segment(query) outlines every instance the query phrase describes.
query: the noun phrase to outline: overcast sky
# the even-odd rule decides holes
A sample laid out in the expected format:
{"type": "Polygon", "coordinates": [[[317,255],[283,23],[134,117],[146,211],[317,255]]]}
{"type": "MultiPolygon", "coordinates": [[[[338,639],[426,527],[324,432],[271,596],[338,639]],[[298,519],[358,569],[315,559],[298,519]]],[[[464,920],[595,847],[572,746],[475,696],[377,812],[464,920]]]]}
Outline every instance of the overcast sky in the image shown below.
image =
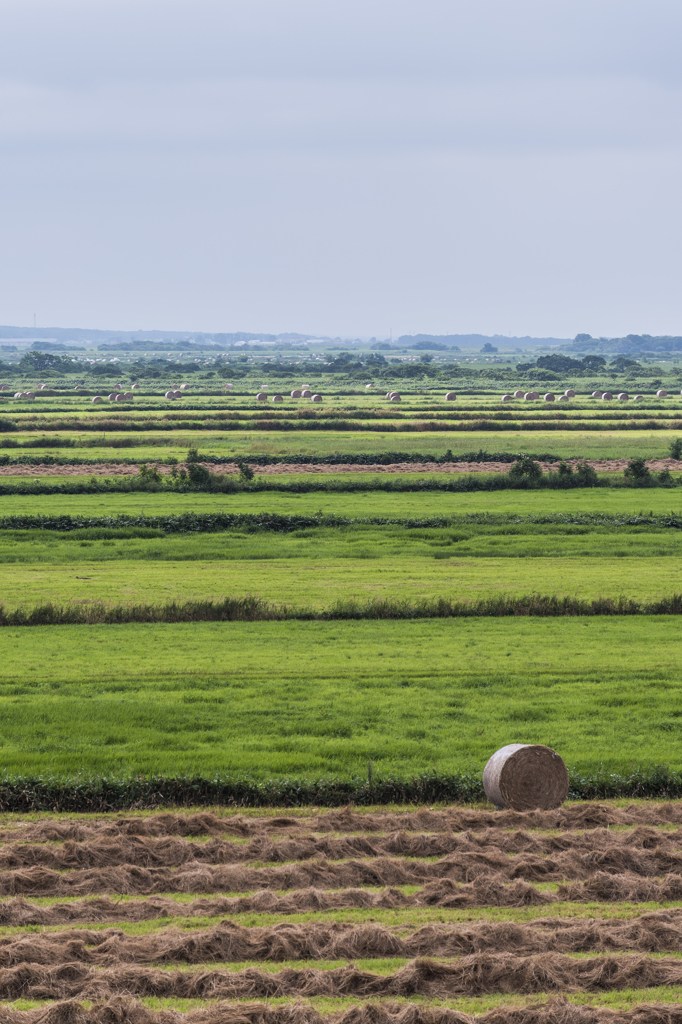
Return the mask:
{"type": "Polygon", "coordinates": [[[386,336],[412,332],[540,335],[682,333],[682,3],[678,0],[0,0],[0,324],[51,326],[229,331],[238,330],[386,336]]]}

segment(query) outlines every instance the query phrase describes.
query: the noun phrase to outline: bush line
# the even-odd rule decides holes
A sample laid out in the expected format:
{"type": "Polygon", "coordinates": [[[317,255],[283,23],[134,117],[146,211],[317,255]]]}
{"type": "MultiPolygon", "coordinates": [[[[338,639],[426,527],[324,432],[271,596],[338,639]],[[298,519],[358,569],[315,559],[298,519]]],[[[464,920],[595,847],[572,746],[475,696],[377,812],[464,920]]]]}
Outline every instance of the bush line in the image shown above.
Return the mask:
{"type": "Polygon", "coordinates": [[[218,601],[208,600],[166,604],[108,605],[100,602],[59,605],[49,602],[27,609],[22,607],[7,612],[0,604],[0,627],[15,627],[149,623],[230,622],[376,620],[399,620],[489,617],[540,617],[682,615],[682,593],[653,602],[642,602],[623,597],[600,597],[590,601],[566,596],[531,594],[518,597],[503,595],[473,602],[457,601],[441,598],[416,601],[383,599],[340,601],[326,608],[319,609],[271,603],[254,596],[228,597],[218,601]]]}
{"type": "MultiPolygon", "coordinates": [[[[389,465],[401,463],[432,463],[495,462],[512,463],[521,457],[527,457],[539,462],[560,462],[561,458],[550,453],[531,454],[502,452],[498,453],[489,453],[482,450],[455,455],[449,450],[442,455],[430,453],[411,453],[392,451],[381,453],[360,453],[354,454],[336,453],[325,456],[303,454],[277,455],[256,454],[245,456],[231,455],[227,456],[201,455],[201,462],[214,465],[233,464],[243,460],[254,466],[264,466],[285,464],[304,465],[389,465]]],[[[14,457],[3,454],[0,458],[0,465],[102,465],[102,459],[43,455],[19,455],[14,457]]],[[[169,461],[144,458],[125,458],[116,459],[116,464],[137,465],[151,461],[169,461]]],[[[29,448],[46,446],[33,441],[16,447],[29,448]]],[[[60,439],[59,447],[73,447],[71,439],[60,439]]],[[[57,439],[49,438],[47,446],[53,446],[57,439]]],[[[105,443],[102,447],[111,447],[105,443]]]]}
{"type": "MultiPolygon", "coordinates": [[[[217,774],[210,778],[198,776],[139,776],[125,778],[110,776],[65,778],[57,776],[17,776],[5,774],[0,779],[0,812],[48,811],[53,812],[102,812],[135,809],[151,809],[166,806],[204,806],[279,807],[367,805],[454,803],[470,804],[485,801],[481,771],[473,770],[450,773],[427,771],[405,778],[374,773],[371,781],[364,777],[326,777],[312,780],[286,777],[258,781],[251,778],[217,774]]],[[[570,799],[593,800],[624,797],[637,798],[679,799],[682,795],[682,773],[663,764],[619,771],[600,770],[591,774],[569,769],[570,799]]]]}
{"type": "Polygon", "coordinates": [[[357,517],[317,514],[312,516],[265,513],[185,513],[172,515],[120,514],[110,516],[60,515],[0,515],[0,530],[29,530],[40,529],[66,532],[91,528],[124,529],[133,527],[161,530],[167,533],[215,532],[232,529],[263,530],[286,532],[314,528],[340,528],[352,526],[392,526],[413,529],[434,529],[471,525],[568,525],[616,527],[648,526],[656,528],[682,529],[682,514],[648,515],[611,515],[604,513],[547,513],[543,514],[483,513],[421,518],[357,517]]]}

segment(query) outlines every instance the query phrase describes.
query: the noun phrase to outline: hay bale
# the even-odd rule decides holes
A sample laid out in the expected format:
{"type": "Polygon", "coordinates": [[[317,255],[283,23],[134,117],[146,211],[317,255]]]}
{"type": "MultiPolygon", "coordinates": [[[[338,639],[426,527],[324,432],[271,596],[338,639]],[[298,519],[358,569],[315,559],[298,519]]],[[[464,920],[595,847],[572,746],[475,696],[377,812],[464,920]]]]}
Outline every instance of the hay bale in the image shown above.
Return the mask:
{"type": "MultiPolygon", "coordinates": [[[[117,393],[113,392],[109,394],[108,399],[110,401],[115,401],[117,397],[117,393]]],[[[168,394],[167,397],[169,397],[168,394]]]]}
{"type": "Polygon", "coordinates": [[[553,393],[549,392],[551,393],[547,393],[543,396],[545,402],[553,402],[556,400],[556,396],[553,393]]]}
{"type": "Polygon", "coordinates": [[[115,395],[115,401],[124,401],[125,397],[123,393],[119,393],[115,395]]]}
{"type": "Polygon", "coordinates": [[[23,398],[22,397],[23,393],[19,391],[14,394],[14,398],[17,399],[23,398]]]}
{"type": "Polygon", "coordinates": [[[659,398],[664,398],[668,397],[668,394],[666,390],[661,389],[656,392],[656,397],[659,398]]]}
{"type": "Polygon", "coordinates": [[[575,391],[572,389],[566,389],[564,393],[565,398],[570,398],[575,397],[575,391]]]}
{"type": "Polygon", "coordinates": [[[318,394],[312,394],[310,400],[313,402],[321,402],[322,400],[322,396],[318,394]]]}
{"type": "Polygon", "coordinates": [[[126,392],[128,393],[124,393],[123,398],[127,401],[131,401],[135,398],[132,392],[126,392]]]}
{"type": "Polygon", "coordinates": [[[607,391],[601,395],[602,400],[609,401],[613,399],[613,395],[611,392],[607,391]]]}
{"type": "Polygon", "coordinates": [[[135,383],[131,385],[132,390],[133,389],[139,389],[140,387],[141,386],[137,383],[135,383]]]}
{"type": "Polygon", "coordinates": [[[601,399],[603,394],[603,392],[599,391],[595,391],[592,393],[592,397],[597,399],[601,399]]]}
{"type": "Polygon", "coordinates": [[[568,396],[564,394],[564,395],[559,396],[558,401],[561,402],[568,402],[569,400],[569,396],[568,396]]]}
{"type": "Polygon", "coordinates": [[[267,391],[269,387],[269,385],[265,384],[260,385],[260,387],[261,390],[267,391]]]}
{"type": "Polygon", "coordinates": [[[450,392],[446,393],[445,400],[450,401],[456,400],[457,396],[456,393],[450,391],[450,392]]]}
{"type": "Polygon", "coordinates": [[[393,391],[388,391],[386,394],[386,399],[390,400],[390,399],[394,393],[393,391]]]}
{"type": "Polygon", "coordinates": [[[531,391],[524,394],[524,400],[530,401],[539,399],[539,392],[531,391]]]}
{"type": "Polygon", "coordinates": [[[393,393],[395,394],[391,395],[390,401],[394,402],[399,401],[397,402],[401,401],[401,397],[399,393],[393,393]]]}
{"type": "MultiPolygon", "coordinates": [[[[165,398],[170,400],[174,400],[175,396],[173,392],[168,390],[165,394],[165,398]]],[[[110,395],[110,399],[111,401],[111,397],[110,395]]]]}
{"type": "Polygon", "coordinates": [[[508,394],[506,394],[501,397],[501,401],[504,402],[512,401],[512,396],[508,394]]]}
{"type": "Polygon", "coordinates": [[[622,393],[618,393],[617,398],[620,401],[625,401],[629,400],[629,394],[625,392],[620,392],[622,393]]]}
{"type": "Polygon", "coordinates": [[[642,400],[644,396],[640,395],[635,395],[633,400],[637,401],[638,400],[642,400]]]}
{"type": "Polygon", "coordinates": [[[509,744],[496,751],[486,764],[483,775],[483,783],[486,796],[499,809],[510,808],[517,811],[524,811],[538,809],[547,810],[559,807],[568,796],[569,788],[568,772],[562,759],[552,748],[537,744],[509,744]]]}
{"type": "Polygon", "coordinates": [[[30,400],[31,399],[35,399],[35,393],[30,391],[24,393],[24,397],[30,400]]]}
{"type": "Polygon", "coordinates": [[[524,398],[524,392],[521,390],[515,390],[513,394],[514,399],[520,399],[524,398]]]}
{"type": "Polygon", "coordinates": [[[102,397],[100,396],[96,396],[91,399],[92,403],[95,403],[103,401],[102,397]]]}
{"type": "Polygon", "coordinates": [[[173,390],[173,397],[176,399],[180,399],[183,397],[183,393],[178,389],[173,390]]]}
{"type": "Polygon", "coordinates": [[[374,384],[372,383],[367,383],[365,386],[366,389],[369,389],[374,387],[374,384]]]}
{"type": "Polygon", "coordinates": [[[224,389],[231,390],[233,390],[234,386],[232,383],[227,383],[223,385],[224,389]]]}
{"type": "Polygon", "coordinates": [[[312,394],[311,390],[307,388],[303,388],[301,391],[301,397],[304,398],[311,398],[312,394]]]}
{"type": "Polygon", "coordinates": [[[272,397],[272,401],[275,402],[282,402],[283,400],[283,396],[278,394],[277,394],[272,397]]]}
{"type": "Polygon", "coordinates": [[[302,397],[302,393],[300,389],[294,389],[296,390],[292,390],[290,394],[291,398],[297,399],[302,397]]]}
{"type": "Polygon", "coordinates": [[[260,401],[267,401],[267,394],[264,392],[259,392],[256,396],[257,400],[260,401]]]}
{"type": "Polygon", "coordinates": [[[189,384],[184,383],[180,385],[180,389],[183,390],[188,390],[190,386],[189,384]]]}

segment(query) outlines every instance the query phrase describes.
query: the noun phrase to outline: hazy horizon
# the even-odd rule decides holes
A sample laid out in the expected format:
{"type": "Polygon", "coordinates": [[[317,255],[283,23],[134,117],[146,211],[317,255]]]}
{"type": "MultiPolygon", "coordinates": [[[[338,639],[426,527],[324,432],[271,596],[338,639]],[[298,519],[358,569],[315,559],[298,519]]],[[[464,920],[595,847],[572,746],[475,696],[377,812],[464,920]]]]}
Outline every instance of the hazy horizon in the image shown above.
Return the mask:
{"type": "Polygon", "coordinates": [[[682,71],[678,57],[682,8],[671,0],[560,0],[550,5],[539,0],[334,0],[326,4],[298,0],[20,0],[4,0],[0,36],[0,204],[3,244],[0,253],[0,324],[30,325],[119,324],[121,331],[160,329],[210,333],[257,329],[274,334],[314,327],[323,336],[388,338],[415,333],[554,338],[682,334],[679,179],[682,168],[682,71]]]}

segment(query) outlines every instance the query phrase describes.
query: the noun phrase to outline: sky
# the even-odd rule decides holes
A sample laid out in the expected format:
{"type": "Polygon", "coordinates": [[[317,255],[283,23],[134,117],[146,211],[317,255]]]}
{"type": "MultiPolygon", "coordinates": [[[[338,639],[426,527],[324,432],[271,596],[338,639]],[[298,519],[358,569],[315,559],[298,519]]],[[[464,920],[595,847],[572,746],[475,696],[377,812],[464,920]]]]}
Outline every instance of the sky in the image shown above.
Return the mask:
{"type": "Polygon", "coordinates": [[[649,334],[682,334],[682,4],[677,0],[0,0],[0,324],[88,328],[300,332],[344,337],[467,333],[549,336],[649,334]]]}

